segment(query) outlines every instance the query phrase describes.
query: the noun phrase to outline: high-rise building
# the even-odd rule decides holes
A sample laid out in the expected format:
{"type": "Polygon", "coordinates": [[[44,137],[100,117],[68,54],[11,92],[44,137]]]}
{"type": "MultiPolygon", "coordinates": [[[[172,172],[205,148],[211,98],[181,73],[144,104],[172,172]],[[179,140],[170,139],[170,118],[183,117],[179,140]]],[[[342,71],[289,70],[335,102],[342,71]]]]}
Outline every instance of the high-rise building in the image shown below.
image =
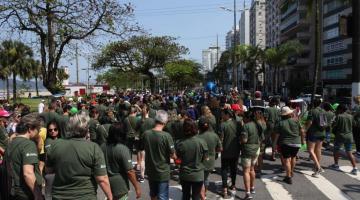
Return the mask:
{"type": "Polygon", "coordinates": [[[265,0],[253,0],[251,5],[250,12],[250,44],[254,46],[258,46],[261,48],[265,48],[266,46],[266,5],[265,0]]]}
{"type": "MultiPolygon", "coordinates": [[[[240,16],[239,24],[240,38],[240,44],[243,45],[250,45],[250,11],[248,7],[247,9],[245,4],[244,6],[244,9],[240,16]]],[[[238,89],[243,88],[244,88],[244,82],[247,82],[249,78],[245,77],[244,70],[246,66],[242,63],[237,67],[239,67],[238,74],[239,85],[242,86],[238,89]]]]}
{"type": "Polygon", "coordinates": [[[280,70],[279,84],[283,87],[282,93],[288,96],[290,91],[292,95],[299,95],[301,92],[308,93],[312,91],[311,82],[313,81],[313,77],[315,64],[315,25],[315,19],[314,14],[309,14],[307,5],[308,1],[304,0],[290,1],[280,0],[280,12],[281,18],[280,29],[281,33],[279,42],[284,43],[289,40],[297,40],[303,45],[303,52],[299,55],[290,57],[286,67],[280,70]]]}
{"type": "Polygon", "coordinates": [[[219,48],[221,47],[212,46],[207,49],[202,51],[202,59],[203,71],[204,73],[209,72],[211,72],[214,68],[220,59],[220,57],[223,51],[219,48]]]}
{"type": "MultiPolygon", "coordinates": [[[[258,48],[265,49],[266,47],[266,4],[265,0],[252,0],[250,11],[250,45],[260,47],[258,48]]],[[[257,82],[257,86],[264,86],[264,73],[259,73],[261,74],[258,74],[256,82],[257,82]]],[[[260,62],[257,68],[260,68],[260,62]]],[[[256,89],[258,88],[253,88],[256,89]]]]}
{"type": "Polygon", "coordinates": [[[322,65],[322,77],[325,96],[336,96],[349,97],[351,96],[352,76],[352,38],[341,36],[339,30],[339,22],[340,16],[347,16],[353,12],[350,4],[342,1],[324,0],[323,5],[323,45],[322,58],[323,56],[322,65]]]}
{"type": "MultiPolygon", "coordinates": [[[[231,50],[232,47],[233,49],[234,39],[234,29],[233,29],[229,31],[226,36],[226,42],[225,40],[226,46],[226,50],[231,50]]],[[[236,40],[236,44],[239,44],[239,40],[240,36],[239,32],[239,28],[237,25],[236,30],[236,34],[237,38],[236,40]]]]}
{"type": "Polygon", "coordinates": [[[249,45],[250,43],[250,12],[248,8],[245,8],[243,12],[241,14],[239,22],[240,40],[240,44],[244,44],[249,45]]]}
{"type": "Polygon", "coordinates": [[[280,43],[280,24],[281,20],[280,9],[280,0],[267,0],[266,3],[266,47],[277,47],[280,43]]]}

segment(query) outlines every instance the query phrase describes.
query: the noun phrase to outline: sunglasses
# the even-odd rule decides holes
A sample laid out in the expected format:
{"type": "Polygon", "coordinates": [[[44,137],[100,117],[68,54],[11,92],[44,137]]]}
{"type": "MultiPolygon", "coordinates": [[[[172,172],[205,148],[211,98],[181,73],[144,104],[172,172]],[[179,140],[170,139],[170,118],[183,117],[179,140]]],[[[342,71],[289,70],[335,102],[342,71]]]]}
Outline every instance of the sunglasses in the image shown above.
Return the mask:
{"type": "Polygon", "coordinates": [[[56,131],[58,131],[58,129],[56,128],[52,129],[48,129],[49,132],[56,131]]]}

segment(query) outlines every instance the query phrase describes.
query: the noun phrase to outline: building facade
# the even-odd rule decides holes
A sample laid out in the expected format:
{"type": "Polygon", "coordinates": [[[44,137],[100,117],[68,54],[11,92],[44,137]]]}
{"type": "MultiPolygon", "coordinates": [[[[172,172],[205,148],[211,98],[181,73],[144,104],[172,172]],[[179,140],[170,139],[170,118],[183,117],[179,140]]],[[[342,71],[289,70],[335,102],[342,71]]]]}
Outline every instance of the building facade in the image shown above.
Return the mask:
{"type": "Polygon", "coordinates": [[[210,72],[214,69],[220,58],[223,51],[219,48],[221,47],[212,46],[207,49],[202,51],[202,59],[203,71],[204,73],[209,72],[210,72]]]}
{"type": "MultiPolygon", "coordinates": [[[[234,40],[234,29],[233,29],[229,31],[226,36],[225,40],[226,50],[231,50],[233,48],[234,40]]],[[[236,44],[239,44],[240,36],[239,28],[237,25],[236,30],[236,44]]]]}
{"type": "Polygon", "coordinates": [[[322,73],[321,72],[323,83],[325,96],[351,97],[352,75],[352,38],[340,35],[339,26],[339,22],[340,16],[349,16],[352,12],[351,4],[340,1],[324,0],[323,5],[323,24],[322,28],[323,32],[322,73]]]}
{"type": "Polygon", "coordinates": [[[245,8],[243,12],[241,14],[239,22],[240,40],[240,44],[244,44],[249,45],[250,43],[250,10],[247,8],[245,8]]]}
{"type": "Polygon", "coordinates": [[[308,93],[312,91],[311,82],[313,81],[313,77],[315,64],[315,19],[314,15],[309,15],[307,4],[307,0],[298,0],[290,3],[285,0],[280,0],[280,15],[281,20],[280,25],[280,42],[284,43],[289,40],[298,40],[303,46],[302,54],[290,57],[286,67],[280,70],[279,84],[281,85],[282,90],[281,92],[285,95],[296,96],[302,93],[308,93]]]}
{"type": "Polygon", "coordinates": [[[266,47],[270,48],[277,47],[280,43],[280,24],[281,20],[280,9],[280,0],[267,0],[266,3],[266,47]]]}
{"type": "Polygon", "coordinates": [[[250,12],[250,44],[254,46],[258,46],[262,48],[266,48],[266,5],[265,0],[253,0],[251,5],[250,12]]]}

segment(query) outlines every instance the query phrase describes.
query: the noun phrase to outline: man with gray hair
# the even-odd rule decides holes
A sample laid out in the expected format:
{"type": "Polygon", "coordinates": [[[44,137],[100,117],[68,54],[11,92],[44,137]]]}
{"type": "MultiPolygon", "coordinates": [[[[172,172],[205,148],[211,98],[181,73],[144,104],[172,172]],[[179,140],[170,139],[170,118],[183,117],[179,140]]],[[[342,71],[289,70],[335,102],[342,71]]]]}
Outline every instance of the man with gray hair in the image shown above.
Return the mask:
{"type": "Polygon", "coordinates": [[[96,200],[97,189],[97,185],[100,185],[108,200],[112,200],[112,196],[103,152],[97,144],[86,140],[85,138],[88,133],[88,124],[90,120],[89,116],[84,113],[73,115],[69,120],[67,129],[71,138],[67,140],[63,139],[59,139],[54,142],[48,150],[47,155],[47,160],[48,172],[51,172],[53,167],[55,173],[55,177],[52,189],[52,199],[83,199],[96,200]]]}
{"type": "Polygon", "coordinates": [[[141,146],[145,151],[146,156],[145,159],[146,173],[148,176],[150,192],[150,196],[152,200],[158,199],[159,200],[169,200],[169,191],[170,169],[170,158],[176,159],[174,144],[173,140],[170,134],[164,131],[163,130],[168,120],[168,116],[167,112],[163,110],[159,110],[156,114],[155,119],[155,126],[153,129],[146,131],[143,135],[141,139],[142,144],[141,146]]]}

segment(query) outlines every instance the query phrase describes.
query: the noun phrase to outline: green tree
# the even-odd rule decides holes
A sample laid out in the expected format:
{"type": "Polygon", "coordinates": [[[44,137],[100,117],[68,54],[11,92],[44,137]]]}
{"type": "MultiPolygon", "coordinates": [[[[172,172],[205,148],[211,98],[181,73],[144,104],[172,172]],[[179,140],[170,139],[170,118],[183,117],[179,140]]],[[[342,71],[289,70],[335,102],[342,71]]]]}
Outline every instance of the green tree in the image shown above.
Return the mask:
{"type": "Polygon", "coordinates": [[[279,82],[280,68],[282,68],[286,66],[289,58],[289,56],[294,56],[300,53],[302,53],[301,52],[303,48],[302,44],[298,41],[294,40],[291,40],[284,43],[279,46],[274,48],[270,48],[265,50],[265,59],[266,63],[270,65],[270,70],[273,70],[273,73],[274,77],[272,77],[273,82],[272,87],[272,92],[275,93],[279,92],[278,90],[279,86],[279,82]]]}
{"type": "Polygon", "coordinates": [[[11,71],[8,66],[7,61],[8,61],[5,56],[5,53],[7,53],[0,48],[0,78],[1,80],[5,80],[6,84],[6,91],[7,101],[11,100],[10,99],[9,79],[10,74],[11,76],[11,71]]]}
{"type": "Polygon", "coordinates": [[[23,79],[26,80],[30,78],[31,76],[31,69],[29,66],[30,61],[32,58],[33,53],[31,48],[25,45],[23,42],[7,40],[2,42],[0,49],[1,53],[4,57],[1,59],[5,60],[3,61],[4,67],[9,69],[12,73],[13,83],[13,99],[14,103],[16,102],[17,98],[17,84],[16,79],[18,75],[23,79]]]}
{"type": "Polygon", "coordinates": [[[148,76],[150,83],[150,87],[152,91],[155,91],[155,81],[154,70],[163,69],[167,63],[178,60],[180,56],[187,53],[188,49],[182,46],[175,41],[175,38],[167,36],[134,36],[127,40],[115,42],[108,44],[96,58],[93,67],[97,69],[109,67],[112,68],[116,68],[121,71],[126,72],[131,71],[148,76]]]}
{"type": "Polygon", "coordinates": [[[21,33],[31,34],[37,38],[40,49],[43,85],[52,93],[56,93],[62,87],[58,87],[60,83],[57,76],[60,60],[63,56],[64,50],[71,50],[68,46],[73,41],[83,41],[88,43],[95,44],[94,38],[101,33],[109,34],[121,37],[130,32],[139,30],[136,24],[134,25],[129,24],[132,18],[133,9],[131,4],[121,4],[116,0],[97,0],[95,1],[83,0],[0,0],[0,27],[11,32],[15,30],[21,33]]]}
{"type": "Polygon", "coordinates": [[[120,91],[121,88],[127,89],[128,87],[135,88],[137,82],[141,82],[143,81],[141,76],[142,75],[137,73],[131,72],[125,72],[120,70],[116,68],[113,68],[108,70],[104,73],[98,75],[96,79],[97,83],[103,83],[107,84],[111,87],[113,88],[114,87],[116,91],[120,91]]]}
{"type": "Polygon", "coordinates": [[[230,64],[229,62],[231,56],[229,51],[224,51],[221,55],[219,61],[215,67],[214,68],[212,72],[214,74],[215,80],[218,84],[218,85],[223,86],[225,85],[227,80],[228,80],[227,75],[228,77],[227,70],[230,64]]]}
{"type": "Polygon", "coordinates": [[[251,78],[251,81],[253,85],[253,91],[257,90],[257,87],[258,77],[260,73],[264,73],[265,65],[264,67],[265,55],[264,50],[259,47],[260,46],[242,45],[238,45],[235,50],[235,54],[237,58],[237,60],[239,64],[241,63],[245,64],[245,68],[244,72],[248,75],[247,76],[251,78]]]}
{"type": "Polygon", "coordinates": [[[178,89],[184,89],[185,87],[189,87],[193,86],[197,83],[201,82],[202,78],[202,77],[199,70],[201,66],[197,63],[191,60],[179,60],[169,63],[167,63],[165,67],[165,74],[169,79],[171,83],[175,85],[178,89]]]}

